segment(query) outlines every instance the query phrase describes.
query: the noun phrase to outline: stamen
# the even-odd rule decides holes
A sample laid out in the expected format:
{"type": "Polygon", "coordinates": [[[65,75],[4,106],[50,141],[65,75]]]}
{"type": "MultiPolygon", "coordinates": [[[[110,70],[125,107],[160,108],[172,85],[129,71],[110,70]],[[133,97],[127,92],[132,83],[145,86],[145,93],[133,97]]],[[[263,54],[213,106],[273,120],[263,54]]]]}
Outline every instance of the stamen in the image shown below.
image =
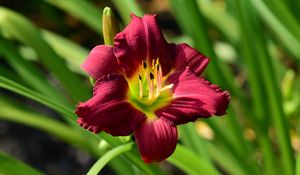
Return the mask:
{"type": "Polygon", "coordinates": [[[152,63],[152,68],[154,71],[155,67],[155,60],[153,58],[152,63]]]}
{"type": "Polygon", "coordinates": [[[148,88],[149,88],[149,92],[148,99],[152,99],[154,95],[154,76],[152,72],[150,72],[149,77],[150,75],[150,80],[148,88]]]}
{"type": "Polygon", "coordinates": [[[139,81],[138,79],[139,83],[139,97],[142,98],[143,96],[143,89],[142,78],[140,74],[139,75],[139,81]]]}
{"type": "Polygon", "coordinates": [[[159,63],[157,63],[156,71],[157,73],[156,72],[157,76],[156,80],[157,78],[157,81],[156,96],[158,96],[162,87],[162,72],[161,67],[159,63]]]}
{"type": "Polygon", "coordinates": [[[173,88],[174,84],[170,84],[168,85],[163,87],[160,91],[161,92],[162,92],[169,89],[173,88]]]}

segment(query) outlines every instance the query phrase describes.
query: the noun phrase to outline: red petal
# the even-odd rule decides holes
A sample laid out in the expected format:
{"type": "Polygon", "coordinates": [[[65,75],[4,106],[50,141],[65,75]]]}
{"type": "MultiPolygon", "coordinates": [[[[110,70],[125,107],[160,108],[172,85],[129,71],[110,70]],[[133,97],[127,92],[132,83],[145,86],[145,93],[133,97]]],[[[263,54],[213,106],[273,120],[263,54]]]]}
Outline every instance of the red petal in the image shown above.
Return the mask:
{"type": "Polygon", "coordinates": [[[133,107],[131,105],[126,99],[127,92],[128,86],[127,82],[123,76],[116,74],[112,74],[107,76],[104,76],[97,81],[94,87],[94,96],[90,99],[84,103],[79,103],[75,112],[79,117],[77,121],[83,127],[95,133],[97,133],[103,130],[112,135],[117,136],[123,136],[131,134],[139,124],[140,124],[146,119],[144,114],[133,107]]]}
{"type": "Polygon", "coordinates": [[[147,163],[154,162],[158,162],[163,160],[170,156],[174,151],[176,147],[178,138],[177,130],[176,126],[172,125],[168,122],[163,119],[159,119],[151,121],[146,120],[140,127],[138,127],[134,133],[136,142],[138,146],[142,159],[147,163]]]}
{"type": "Polygon", "coordinates": [[[187,44],[183,43],[185,44],[176,45],[176,53],[175,66],[177,71],[184,71],[187,66],[189,66],[191,70],[195,72],[198,75],[200,75],[209,63],[209,58],[208,58],[204,55],[191,47],[187,44]]]}
{"type": "Polygon", "coordinates": [[[213,84],[202,78],[197,77],[195,73],[188,68],[183,72],[174,74],[169,76],[168,82],[174,84],[174,90],[173,99],[170,105],[156,111],[156,115],[164,118],[169,120],[174,124],[181,124],[193,121],[198,118],[202,118],[209,117],[213,115],[221,115],[225,114],[230,100],[230,96],[227,91],[223,91],[217,86],[213,84]]]}
{"type": "Polygon", "coordinates": [[[165,40],[156,22],[155,15],[146,15],[142,18],[135,16],[133,13],[131,16],[131,21],[127,27],[123,31],[119,33],[115,36],[114,51],[115,54],[121,67],[126,74],[127,77],[130,77],[134,75],[138,69],[138,67],[142,64],[142,60],[147,60],[150,65],[152,64],[152,59],[156,59],[159,58],[164,72],[163,73],[164,75],[168,73],[172,67],[174,56],[174,52],[172,52],[172,49],[176,50],[173,45],[169,45],[165,40]]]}
{"type": "Polygon", "coordinates": [[[113,53],[113,48],[109,46],[101,45],[99,45],[94,48],[93,48],[85,61],[81,66],[90,76],[96,80],[102,76],[105,75],[120,72],[118,63],[116,58],[113,53]]]}

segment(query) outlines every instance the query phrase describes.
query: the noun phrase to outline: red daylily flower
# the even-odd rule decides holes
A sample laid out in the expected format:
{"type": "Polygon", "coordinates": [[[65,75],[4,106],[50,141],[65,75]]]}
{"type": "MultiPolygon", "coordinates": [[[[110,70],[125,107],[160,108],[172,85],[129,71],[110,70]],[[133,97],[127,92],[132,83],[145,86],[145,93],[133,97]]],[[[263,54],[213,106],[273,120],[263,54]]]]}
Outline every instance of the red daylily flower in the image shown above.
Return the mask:
{"type": "Polygon", "coordinates": [[[155,15],[146,15],[142,18],[136,16],[132,14],[130,24],[121,32],[115,36],[113,46],[98,45],[90,53],[82,67],[92,78],[96,80],[93,91],[93,97],[87,101],[77,106],[76,113],[79,117],[78,122],[81,126],[95,133],[104,131],[114,136],[125,136],[133,133],[142,158],[146,162],[161,161],[170,156],[174,151],[178,140],[177,125],[194,121],[198,118],[206,118],[215,115],[221,115],[225,114],[230,100],[230,96],[228,92],[222,90],[199,76],[208,64],[209,59],[202,54],[186,44],[181,44],[177,45],[166,42],[155,20],[155,15]]]}

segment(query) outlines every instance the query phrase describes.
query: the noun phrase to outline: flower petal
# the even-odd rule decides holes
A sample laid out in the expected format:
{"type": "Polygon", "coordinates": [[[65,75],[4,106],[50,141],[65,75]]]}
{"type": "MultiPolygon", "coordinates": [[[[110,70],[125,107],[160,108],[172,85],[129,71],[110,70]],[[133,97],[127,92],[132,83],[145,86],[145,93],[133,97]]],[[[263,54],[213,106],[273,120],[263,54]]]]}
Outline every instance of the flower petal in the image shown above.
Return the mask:
{"type": "Polygon", "coordinates": [[[117,62],[117,60],[113,53],[113,49],[111,46],[99,45],[95,47],[91,50],[91,51],[84,63],[81,65],[82,69],[86,71],[90,76],[96,80],[102,76],[104,75],[121,72],[120,71],[119,66],[117,62]]]}
{"type": "Polygon", "coordinates": [[[96,83],[94,87],[94,96],[90,99],[83,103],[79,103],[75,112],[79,117],[77,121],[81,126],[95,133],[97,133],[103,130],[112,135],[117,136],[123,136],[131,134],[139,124],[140,124],[146,119],[144,114],[133,107],[126,99],[127,92],[128,88],[127,82],[123,76],[118,74],[110,74],[110,75],[101,77],[96,83]]]}
{"type": "Polygon", "coordinates": [[[131,21],[127,27],[123,31],[119,33],[115,36],[114,51],[115,54],[121,67],[126,74],[127,77],[132,77],[136,72],[141,64],[143,60],[147,60],[148,64],[152,65],[152,60],[159,58],[160,63],[163,69],[163,75],[167,74],[170,70],[172,66],[174,57],[174,52],[172,52],[172,49],[176,50],[175,49],[174,45],[169,45],[164,38],[156,22],[155,15],[146,15],[142,18],[138,17],[131,13],[131,21]]]}
{"type": "Polygon", "coordinates": [[[177,71],[184,71],[187,66],[189,66],[191,70],[195,72],[197,74],[195,75],[200,75],[209,63],[209,58],[208,58],[204,55],[191,47],[187,44],[183,43],[185,44],[182,44],[176,45],[176,51],[175,66],[177,71]]]}
{"type": "Polygon", "coordinates": [[[172,125],[167,121],[163,119],[157,119],[151,121],[147,120],[139,127],[138,127],[134,133],[135,139],[139,149],[142,159],[147,163],[154,162],[158,162],[165,159],[171,155],[174,151],[176,147],[178,138],[178,135],[176,126],[172,125]]]}
{"type": "Polygon", "coordinates": [[[193,121],[199,118],[204,118],[209,117],[213,115],[217,115],[217,116],[225,114],[230,100],[230,95],[227,91],[223,91],[217,86],[198,76],[187,67],[184,72],[176,73],[172,74],[168,79],[168,82],[174,84],[174,89],[173,99],[169,105],[165,107],[160,109],[155,112],[158,117],[162,117],[170,121],[174,124],[181,124],[193,121]]]}

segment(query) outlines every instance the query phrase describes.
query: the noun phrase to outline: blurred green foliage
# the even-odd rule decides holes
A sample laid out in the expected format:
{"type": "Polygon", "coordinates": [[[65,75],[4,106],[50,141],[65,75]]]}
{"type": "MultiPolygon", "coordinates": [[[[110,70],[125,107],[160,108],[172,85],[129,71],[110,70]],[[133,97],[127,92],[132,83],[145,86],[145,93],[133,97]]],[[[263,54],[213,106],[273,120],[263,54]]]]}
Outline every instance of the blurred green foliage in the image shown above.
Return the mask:
{"type": "MultiPolygon", "coordinates": [[[[167,161],[188,174],[219,174],[254,175],[259,174],[274,175],[278,174],[292,175],[300,172],[300,158],[298,154],[300,150],[299,122],[300,108],[300,61],[300,2],[291,0],[174,0],[154,1],[115,0],[102,2],[94,0],[48,0],[40,1],[32,0],[27,2],[28,7],[7,2],[0,8],[0,88],[0,119],[18,123],[41,130],[83,150],[99,159],[89,173],[96,174],[107,164],[118,174],[173,174],[161,166],[144,164],[139,157],[136,147],[129,143],[124,143],[124,139],[115,138],[103,133],[95,136],[76,125],[76,117],[73,113],[74,106],[80,101],[88,99],[91,95],[89,80],[79,67],[92,47],[103,42],[101,35],[101,13],[104,6],[111,6],[114,10],[123,26],[129,22],[129,14],[133,12],[141,16],[145,13],[158,13],[159,23],[170,41],[187,42],[212,59],[205,75],[211,81],[230,91],[232,99],[227,116],[203,120],[180,127],[180,143],[175,152],[167,161]],[[63,118],[64,122],[53,119],[52,114],[40,114],[30,106],[20,101],[19,96],[25,97],[42,104],[63,118]],[[7,95],[7,90],[20,96],[7,95]],[[42,14],[35,17],[33,13],[42,14]],[[165,26],[166,21],[171,27],[165,26]]],[[[0,162],[0,174],[42,174],[5,155],[0,154],[0,161],[5,161],[5,165],[0,162]],[[23,171],[15,171],[16,165],[23,171]]]]}

